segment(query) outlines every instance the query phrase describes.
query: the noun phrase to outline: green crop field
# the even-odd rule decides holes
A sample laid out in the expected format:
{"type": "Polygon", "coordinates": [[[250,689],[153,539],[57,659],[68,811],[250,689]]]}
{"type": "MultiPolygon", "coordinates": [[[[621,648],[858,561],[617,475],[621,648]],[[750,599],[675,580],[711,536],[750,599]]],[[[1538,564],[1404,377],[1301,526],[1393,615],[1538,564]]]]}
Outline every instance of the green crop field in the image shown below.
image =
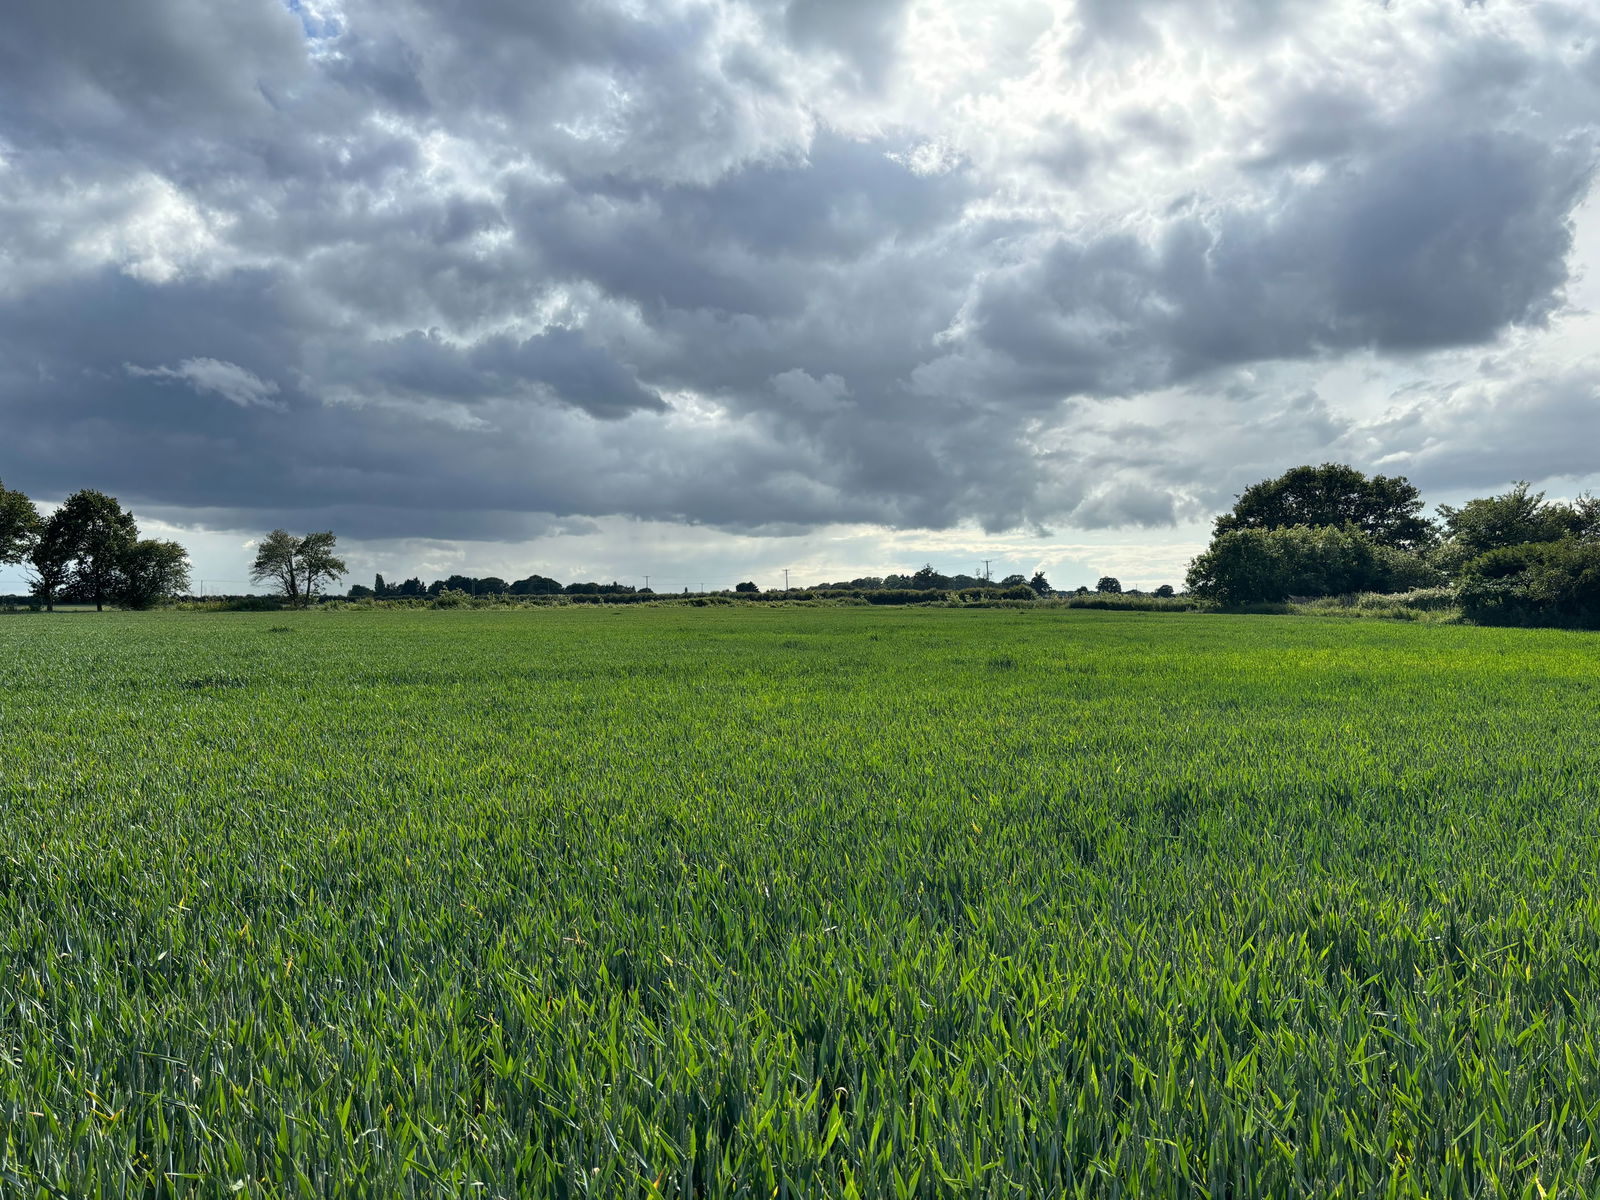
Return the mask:
{"type": "Polygon", "coordinates": [[[9,1197],[1082,1196],[1577,1196],[1600,1187],[1600,639],[1593,635],[1291,618],[1044,611],[744,607],[0,617],[0,1196],[9,1197]]]}

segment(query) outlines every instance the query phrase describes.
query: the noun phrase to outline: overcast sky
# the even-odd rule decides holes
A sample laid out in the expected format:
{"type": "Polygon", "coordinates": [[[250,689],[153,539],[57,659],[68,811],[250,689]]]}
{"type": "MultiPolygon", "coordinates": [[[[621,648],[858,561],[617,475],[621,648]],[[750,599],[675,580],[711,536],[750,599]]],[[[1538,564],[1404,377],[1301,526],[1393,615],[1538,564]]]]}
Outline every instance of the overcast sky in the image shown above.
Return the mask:
{"type": "Polygon", "coordinates": [[[1058,587],[1117,573],[1129,586],[1179,582],[1213,515],[1247,484],[1298,463],[1336,460],[1413,479],[1432,502],[1485,494],[1525,477],[1563,496],[1600,483],[1600,206],[1590,199],[1600,140],[1600,7],[1591,0],[492,0],[10,0],[0,24],[0,480],[48,502],[86,485],[116,494],[151,532],[184,540],[213,591],[245,578],[250,539],[273,527],[336,530],[356,576],[471,573],[619,579],[665,587],[820,580],[909,568],[1047,570],[1058,587]]]}

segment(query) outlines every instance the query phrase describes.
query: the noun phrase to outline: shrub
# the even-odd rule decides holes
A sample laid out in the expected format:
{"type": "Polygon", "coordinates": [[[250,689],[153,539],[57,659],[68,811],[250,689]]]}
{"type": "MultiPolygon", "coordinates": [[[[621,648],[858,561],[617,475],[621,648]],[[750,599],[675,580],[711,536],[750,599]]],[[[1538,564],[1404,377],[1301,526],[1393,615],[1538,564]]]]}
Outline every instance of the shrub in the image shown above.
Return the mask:
{"type": "Polygon", "coordinates": [[[1554,542],[1533,543],[1492,550],[1468,562],[1463,568],[1457,593],[1464,614],[1471,620],[1494,624],[1549,625],[1600,629],[1600,542],[1569,538],[1554,542]]]}
{"type": "Polygon", "coordinates": [[[1298,526],[1274,529],[1238,529],[1220,534],[1191,565],[1187,581],[1191,592],[1228,606],[1284,602],[1290,597],[1312,597],[1356,593],[1405,591],[1439,582],[1438,573],[1415,554],[1377,543],[1371,536],[1354,527],[1298,526]]]}

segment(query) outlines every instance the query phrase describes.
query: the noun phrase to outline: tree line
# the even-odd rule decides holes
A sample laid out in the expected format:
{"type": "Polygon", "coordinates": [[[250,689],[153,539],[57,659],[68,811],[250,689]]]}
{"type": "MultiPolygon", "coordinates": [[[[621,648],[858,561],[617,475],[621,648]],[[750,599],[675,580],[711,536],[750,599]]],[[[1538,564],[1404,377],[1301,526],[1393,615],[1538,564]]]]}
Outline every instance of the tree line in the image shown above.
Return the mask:
{"type": "Polygon", "coordinates": [[[1191,563],[1186,582],[1193,593],[1229,607],[1362,592],[1391,593],[1450,586],[1465,616],[1485,623],[1600,625],[1600,499],[1586,494],[1569,503],[1552,501],[1523,481],[1499,495],[1470,500],[1461,506],[1438,505],[1436,518],[1424,517],[1420,491],[1403,477],[1367,476],[1345,464],[1298,467],[1245,489],[1231,510],[1216,518],[1211,545],[1191,563]]]}
{"type": "Polygon", "coordinates": [[[186,549],[175,541],[141,538],[136,520],[115,498],[90,488],[75,492],[48,517],[42,517],[33,501],[19,490],[7,489],[0,481],[0,564],[22,564],[31,571],[30,591],[52,611],[56,603],[93,603],[98,611],[110,603],[124,608],[146,609],[189,590],[190,566],[186,549]]]}
{"type": "MultiPolygon", "coordinates": [[[[1522,481],[1504,493],[1439,507],[1430,519],[1419,490],[1402,476],[1367,475],[1345,464],[1303,465],[1244,489],[1230,510],[1215,519],[1211,543],[1190,565],[1185,583],[1194,597],[1226,608],[1280,603],[1291,599],[1446,588],[1468,618],[1484,622],[1600,626],[1600,498],[1585,494],[1570,502],[1551,501],[1522,481]]],[[[141,537],[135,518],[115,498],[90,488],[75,492],[46,518],[24,493],[0,485],[0,564],[23,564],[29,571],[31,593],[52,610],[58,602],[145,609],[189,592],[190,556],[178,542],[141,537]]],[[[250,577],[273,588],[289,605],[307,605],[348,573],[332,530],[296,535],[277,528],[258,542],[250,577]]],[[[515,581],[456,574],[425,585],[417,576],[391,585],[382,575],[348,590],[349,599],[403,600],[460,596],[566,596],[641,599],[657,593],[616,582],[562,582],[536,573],[515,581]]],[[[1026,598],[1055,594],[1043,572],[1010,575],[997,582],[974,575],[944,575],[927,563],[917,571],[788,589],[783,594],[848,595],[895,603],[949,593],[1026,598]]],[[[1105,575],[1094,590],[1110,597],[1123,592],[1117,579],[1105,575]]],[[[775,596],[748,580],[735,585],[735,594],[775,596]]],[[[1174,589],[1163,586],[1153,595],[1170,598],[1174,589]]]]}

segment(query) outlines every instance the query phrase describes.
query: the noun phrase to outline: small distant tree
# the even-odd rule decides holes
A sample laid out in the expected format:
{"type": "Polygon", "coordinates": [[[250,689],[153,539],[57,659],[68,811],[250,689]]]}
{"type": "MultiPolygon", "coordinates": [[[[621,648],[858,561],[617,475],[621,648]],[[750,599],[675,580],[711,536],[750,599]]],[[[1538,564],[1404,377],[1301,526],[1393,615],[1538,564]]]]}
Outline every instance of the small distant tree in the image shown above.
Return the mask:
{"type": "Polygon", "coordinates": [[[375,574],[375,579],[371,591],[374,597],[380,599],[386,597],[389,593],[389,588],[382,574],[375,574]]]}
{"type": "Polygon", "coordinates": [[[116,567],[111,593],[118,604],[129,609],[142,610],[151,608],[164,601],[188,592],[190,588],[190,561],[186,549],[178,542],[147,539],[137,541],[129,546],[116,567]]]}
{"type": "Polygon", "coordinates": [[[1042,570],[1036,572],[1028,582],[1028,586],[1039,596],[1044,596],[1051,592],[1052,587],[1042,570]]]}
{"type": "Polygon", "coordinates": [[[33,502],[23,492],[7,489],[0,482],[0,564],[21,562],[26,558],[38,537],[43,523],[33,502]]]}
{"type": "Polygon", "coordinates": [[[323,585],[335,581],[346,573],[346,564],[332,553],[337,537],[330,531],[311,533],[298,538],[282,529],[275,529],[258,544],[256,557],[251,569],[252,581],[274,584],[292,607],[308,603],[316,596],[323,585]]]}
{"type": "Polygon", "coordinates": [[[1171,598],[1175,595],[1175,591],[1172,585],[1164,584],[1159,586],[1154,590],[1153,595],[1159,598],[1171,598]]]}
{"type": "Polygon", "coordinates": [[[561,593],[562,585],[555,579],[534,574],[524,579],[513,582],[510,591],[516,595],[551,595],[561,593]]]}
{"type": "Polygon", "coordinates": [[[1099,579],[1096,585],[1096,592],[1108,594],[1120,594],[1123,590],[1121,583],[1116,577],[1104,576],[1099,579]]]}
{"type": "Polygon", "coordinates": [[[252,582],[275,585],[283,598],[292,606],[298,606],[302,591],[299,564],[297,555],[300,539],[280,528],[272,531],[258,543],[256,557],[250,570],[252,582]]]}
{"type": "Polygon", "coordinates": [[[350,587],[346,597],[352,600],[360,600],[374,598],[376,594],[374,589],[365,585],[359,584],[355,584],[350,587]]]}
{"type": "Polygon", "coordinates": [[[949,580],[933,568],[931,563],[925,563],[923,567],[917,570],[911,577],[911,587],[920,590],[945,589],[949,586],[949,580]]]}
{"type": "Polygon", "coordinates": [[[999,582],[998,586],[1002,588],[1008,588],[1018,586],[1026,586],[1028,582],[1027,577],[1019,573],[1015,573],[1006,576],[999,582]]]}
{"type": "Polygon", "coordinates": [[[744,581],[735,584],[735,591],[739,593],[756,593],[760,590],[754,581],[744,581]]]}

